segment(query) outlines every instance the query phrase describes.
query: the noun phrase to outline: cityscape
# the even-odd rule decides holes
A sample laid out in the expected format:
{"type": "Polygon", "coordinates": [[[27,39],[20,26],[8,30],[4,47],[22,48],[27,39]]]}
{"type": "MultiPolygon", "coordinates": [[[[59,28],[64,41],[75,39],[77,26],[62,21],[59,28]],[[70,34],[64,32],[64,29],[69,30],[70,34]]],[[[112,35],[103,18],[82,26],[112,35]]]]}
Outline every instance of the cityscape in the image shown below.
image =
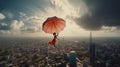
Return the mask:
{"type": "MultiPolygon", "coordinates": [[[[76,53],[76,62],[77,67],[90,67],[90,62],[94,62],[94,66],[92,67],[119,67],[120,65],[120,47],[119,42],[120,44],[120,39],[118,38],[93,38],[93,40],[92,40],[94,44],[95,45],[90,48],[90,45],[89,38],[75,38],[69,39],[71,38],[66,38],[62,39],[62,37],[58,42],[58,44],[54,47],[47,44],[47,42],[46,38],[12,38],[8,39],[4,38],[5,39],[0,39],[0,67],[49,67],[69,67],[70,65],[70,56],[71,52],[76,53]],[[93,54],[93,53],[91,54],[90,50],[91,48],[96,51],[91,51],[94,52],[95,56],[93,56],[94,60],[90,61],[90,56],[94,55],[93,54]]],[[[49,38],[48,39],[49,41],[49,38]]]]}

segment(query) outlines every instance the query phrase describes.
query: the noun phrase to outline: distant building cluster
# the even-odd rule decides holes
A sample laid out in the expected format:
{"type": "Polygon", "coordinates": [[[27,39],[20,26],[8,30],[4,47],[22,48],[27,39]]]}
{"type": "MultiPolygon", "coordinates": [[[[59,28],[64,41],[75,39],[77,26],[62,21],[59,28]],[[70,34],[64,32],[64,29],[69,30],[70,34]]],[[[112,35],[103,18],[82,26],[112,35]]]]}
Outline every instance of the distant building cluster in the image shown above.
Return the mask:
{"type": "Polygon", "coordinates": [[[60,40],[56,47],[53,47],[47,44],[46,40],[38,40],[40,39],[32,40],[33,39],[27,40],[22,39],[18,40],[10,39],[8,40],[3,40],[5,41],[0,40],[1,44],[0,51],[0,67],[93,67],[94,66],[90,66],[91,65],[91,61],[94,61],[94,65],[95,65],[94,67],[118,67],[120,66],[120,45],[120,41],[115,40],[115,41],[110,40],[110,41],[103,39],[105,40],[98,40],[94,42],[94,45],[90,46],[89,42],[87,40],[81,41],[83,40],[78,41],[78,39],[73,39],[60,40]]]}
{"type": "Polygon", "coordinates": [[[96,67],[120,67],[120,59],[119,61],[120,57],[120,42],[119,41],[117,42],[118,41],[114,42],[113,41],[105,43],[108,45],[104,45],[100,46],[101,45],[96,46],[96,55],[95,60],[96,58],[95,63],[96,61],[96,67]]]}

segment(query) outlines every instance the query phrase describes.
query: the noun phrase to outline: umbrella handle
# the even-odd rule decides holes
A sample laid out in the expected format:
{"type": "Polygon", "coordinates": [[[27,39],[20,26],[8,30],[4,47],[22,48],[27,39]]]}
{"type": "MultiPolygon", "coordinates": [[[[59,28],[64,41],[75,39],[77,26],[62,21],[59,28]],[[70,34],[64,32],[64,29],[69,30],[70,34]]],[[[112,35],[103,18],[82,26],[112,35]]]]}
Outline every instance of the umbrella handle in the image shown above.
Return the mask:
{"type": "Polygon", "coordinates": [[[60,35],[58,34],[60,33],[56,33],[56,36],[60,35]]]}

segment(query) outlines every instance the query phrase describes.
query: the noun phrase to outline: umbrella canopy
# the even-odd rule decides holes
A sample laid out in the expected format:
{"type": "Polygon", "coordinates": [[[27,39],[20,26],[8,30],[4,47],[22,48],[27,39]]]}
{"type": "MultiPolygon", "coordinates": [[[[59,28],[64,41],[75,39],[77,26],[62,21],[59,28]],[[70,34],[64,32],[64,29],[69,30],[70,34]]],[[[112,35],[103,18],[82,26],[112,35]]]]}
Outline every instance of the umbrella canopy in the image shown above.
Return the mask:
{"type": "Polygon", "coordinates": [[[43,23],[42,28],[43,31],[47,33],[53,34],[54,32],[57,33],[61,32],[64,28],[66,26],[65,21],[61,18],[59,18],[55,16],[53,17],[47,18],[47,20],[43,23]]]}

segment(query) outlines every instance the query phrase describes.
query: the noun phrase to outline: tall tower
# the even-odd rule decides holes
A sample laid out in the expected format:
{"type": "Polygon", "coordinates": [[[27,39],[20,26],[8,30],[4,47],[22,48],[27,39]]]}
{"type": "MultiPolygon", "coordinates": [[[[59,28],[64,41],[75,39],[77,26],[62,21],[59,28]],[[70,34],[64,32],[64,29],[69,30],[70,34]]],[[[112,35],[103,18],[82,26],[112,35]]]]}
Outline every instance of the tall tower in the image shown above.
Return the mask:
{"type": "Polygon", "coordinates": [[[89,53],[90,61],[90,65],[92,65],[92,67],[95,67],[95,45],[92,41],[92,32],[90,32],[90,46],[89,53]]]}
{"type": "Polygon", "coordinates": [[[92,42],[92,32],[90,32],[90,46],[92,42]]]}

